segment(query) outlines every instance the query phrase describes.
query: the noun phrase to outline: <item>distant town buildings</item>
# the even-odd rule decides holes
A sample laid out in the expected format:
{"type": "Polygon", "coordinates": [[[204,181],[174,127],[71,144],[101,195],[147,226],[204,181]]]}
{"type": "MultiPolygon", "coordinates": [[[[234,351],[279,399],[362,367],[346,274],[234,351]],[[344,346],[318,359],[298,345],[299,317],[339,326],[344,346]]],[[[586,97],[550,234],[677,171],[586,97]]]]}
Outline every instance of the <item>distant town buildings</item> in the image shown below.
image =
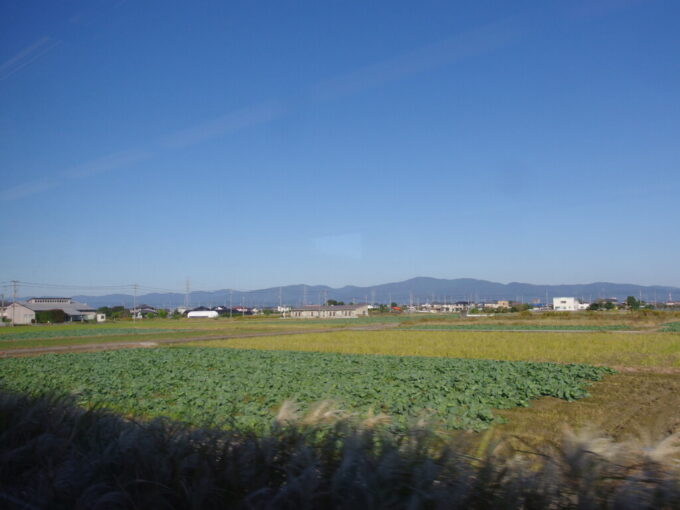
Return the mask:
{"type": "Polygon", "coordinates": [[[309,305],[291,309],[289,315],[292,318],[317,318],[330,319],[353,318],[368,316],[369,310],[369,305],[364,304],[358,305],[332,305],[328,306],[320,305],[309,305]]]}
{"type": "Polygon", "coordinates": [[[497,300],[497,301],[489,303],[484,303],[482,307],[486,310],[491,309],[507,309],[511,308],[512,304],[509,300],[497,300]]]}
{"type": "Polygon", "coordinates": [[[544,312],[552,310],[559,312],[600,311],[623,309],[637,310],[641,308],[674,310],[680,308],[680,302],[669,297],[662,302],[648,303],[629,296],[626,302],[619,302],[616,297],[598,298],[589,303],[582,298],[568,296],[556,297],[546,302],[538,298],[511,300],[507,299],[487,300],[435,301],[435,296],[428,302],[415,304],[411,295],[408,304],[399,304],[390,297],[386,302],[344,305],[343,301],[327,300],[325,305],[308,305],[293,307],[282,304],[275,306],[249,307],[241,305],[229,305],[162,308],[143,304],[130,308],[120,305],[96,309],[67,297],[36,297],[13,303],[6,303],[0,299],[0,325],[12,323],[16,325],[81,321],[136,320],[158,317],[201,317],[205,318],[228,317],[239,317],[263,315],[297,319],[336,319],[365,317],[372,313],[394,313],[460,314],[464,316],[484,316],[512,312],[544,312]]]}

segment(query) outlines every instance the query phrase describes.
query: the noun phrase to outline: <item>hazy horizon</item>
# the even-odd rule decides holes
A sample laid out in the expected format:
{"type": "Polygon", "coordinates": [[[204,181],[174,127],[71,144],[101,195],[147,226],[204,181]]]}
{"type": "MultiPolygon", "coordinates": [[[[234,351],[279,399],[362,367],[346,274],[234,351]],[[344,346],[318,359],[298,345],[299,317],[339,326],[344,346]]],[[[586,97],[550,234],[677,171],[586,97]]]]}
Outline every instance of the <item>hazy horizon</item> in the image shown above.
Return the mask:
{"type": "MultiPolygon", "coordinates": [[[[403,280],[380,282],[368,285],[361,285],[349,284],[337,286],[332,286],[321,283],[307,283],[301,282],[290,284],[265,286],[257,288],[237,288],[229,287],[199,288],[192,286],[189,281],[189,294],[212,293],[226,291],[243,294],[272,291],[294,287],[306,287],[310,289],[318,287],[324,287],[334,291],[341,291],[348,288],[357,288],[369,292],[373,289],[383,286],[398,284],[421,279],[433,280],[438,283],[445,282],[473,281],[508,286],[515,284],[541,287],[578,286],[606,285],[627,286],[640,286],[650,288],[672,288],[680,290],[680,288],[672,285],[660,284],[645,285],[632,282],[607,282],[603,281],[562,283],[557,283],[508,281],[502,282],[479,278],[460,277],[456,278],[439,278],[421,275],[403,280]]],[[[26,282],[18,281],[17,286],[18,291],[17,298],[22,299],[33,297],[63,297],[84,296],[99,297],[118,294],[132,297],[135,293],[135,285],[137,295],[141,296],[155,294],[172,294],[185,295],[187,291],[186,283],[184,288],[160,288],[148,286],[143,283],[115,285],[104,285],[96,286],[53,284],[45,286],[35,282],[26,282]]],[[[5,300],[11,298],[13,289],[12,282],[0,282],[0,287],[5,300]]],[[[654,298],[665,299],[665,295],[657,294],[654,298]]],[[[651,299],[650,293],[646,298],[651,299]]],[[[384,299],[387,295],[379,297],[384,299]]]]}

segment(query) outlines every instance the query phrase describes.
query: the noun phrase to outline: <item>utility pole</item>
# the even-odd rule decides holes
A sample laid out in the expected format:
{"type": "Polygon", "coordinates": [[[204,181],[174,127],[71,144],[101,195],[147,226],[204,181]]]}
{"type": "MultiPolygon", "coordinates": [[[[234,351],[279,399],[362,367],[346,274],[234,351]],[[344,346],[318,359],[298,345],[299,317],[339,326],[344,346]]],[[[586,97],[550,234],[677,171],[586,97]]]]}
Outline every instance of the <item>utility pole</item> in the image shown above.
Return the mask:
{"type": "Polygon", "coordinates": [[[12,314],[12,326],[16,325],[15,324],[15,316],[16,302],[18,290],[18,287],[19,281],[15,280],[11,280],[13,292],[12,314]]]}
{"type": "Polygon", "coordinates": [[[230,315],[229,315],[231,319],[233,316],[233,307],[232,303],[233,295],[233,290],[230,289],[229,305],[230,315]]]}
{"type": "Polygon", "coordinates": [[[189,304],[190,284],[190,280],[188,277],[186,280],[185,293],[184,305],[188,310],[189,304]]]}
{"type": "Polygon", "coordinates": [[[138,288],[138,284],[134,284],[133,287],[134,291],[133,298],[133,323],[137,322],[136,321],[136,317],[137,313],[136,306],[138,288]]]}

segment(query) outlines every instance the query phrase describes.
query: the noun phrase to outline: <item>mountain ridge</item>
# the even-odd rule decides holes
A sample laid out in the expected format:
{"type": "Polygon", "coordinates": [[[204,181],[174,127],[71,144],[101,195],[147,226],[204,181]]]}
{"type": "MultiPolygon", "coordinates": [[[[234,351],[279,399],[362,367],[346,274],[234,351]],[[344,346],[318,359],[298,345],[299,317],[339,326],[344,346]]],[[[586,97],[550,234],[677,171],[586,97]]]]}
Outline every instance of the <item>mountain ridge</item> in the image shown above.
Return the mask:
{"type": "MultiPolygon", "coordinates": [[[[649,286],[626,283],[598,282],[583,284],[535,284],[519,282],[500,283],[487,280],[468,278],[445,279],[423,276],[419,276],[402,281],[363,287],[350,285],[336,288],[325,285],[313,285],[299,284],[246,291],[227,289],[212,291],[194,291],[189,294],[189,306],[241,305],[250,307],[261,306],[316,304],[332,299],[346,301],[384,303],[394,301],[401,304],[434,301],[486,301],[506,299],[528,302],[536,300],[542,302],[553,297],[568,296],[578,297],[588,301],[603,297],[623,299],[630,295],[649,301],[664,301],[672,294],[680,295],[680,287],[655,285],[649,286]]],[[[111,294],[100,296],[79,295],[72,298],[96,307],[121,305],[129,307],[133,305],[134,296],[126,294],[111,294]]],[[[186,300],[183,293],[150,293],[137,296],[136,303],[164,307],[182,306],[186,300]]]]}

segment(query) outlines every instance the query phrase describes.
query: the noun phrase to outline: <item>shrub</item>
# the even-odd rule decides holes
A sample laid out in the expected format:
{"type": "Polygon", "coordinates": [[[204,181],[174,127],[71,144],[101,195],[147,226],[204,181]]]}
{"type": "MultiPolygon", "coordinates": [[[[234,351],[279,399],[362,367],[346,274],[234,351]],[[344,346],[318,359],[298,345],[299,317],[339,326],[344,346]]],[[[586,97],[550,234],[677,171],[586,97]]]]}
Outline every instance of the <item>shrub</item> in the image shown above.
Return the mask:
{"type": "Polygon", "coordinates": [[[59,309],[53,309],[55,310],[37,311],[35,313],[37,323],[61,323],[66,322],[67,316],[63,310],[59,309]]]}

